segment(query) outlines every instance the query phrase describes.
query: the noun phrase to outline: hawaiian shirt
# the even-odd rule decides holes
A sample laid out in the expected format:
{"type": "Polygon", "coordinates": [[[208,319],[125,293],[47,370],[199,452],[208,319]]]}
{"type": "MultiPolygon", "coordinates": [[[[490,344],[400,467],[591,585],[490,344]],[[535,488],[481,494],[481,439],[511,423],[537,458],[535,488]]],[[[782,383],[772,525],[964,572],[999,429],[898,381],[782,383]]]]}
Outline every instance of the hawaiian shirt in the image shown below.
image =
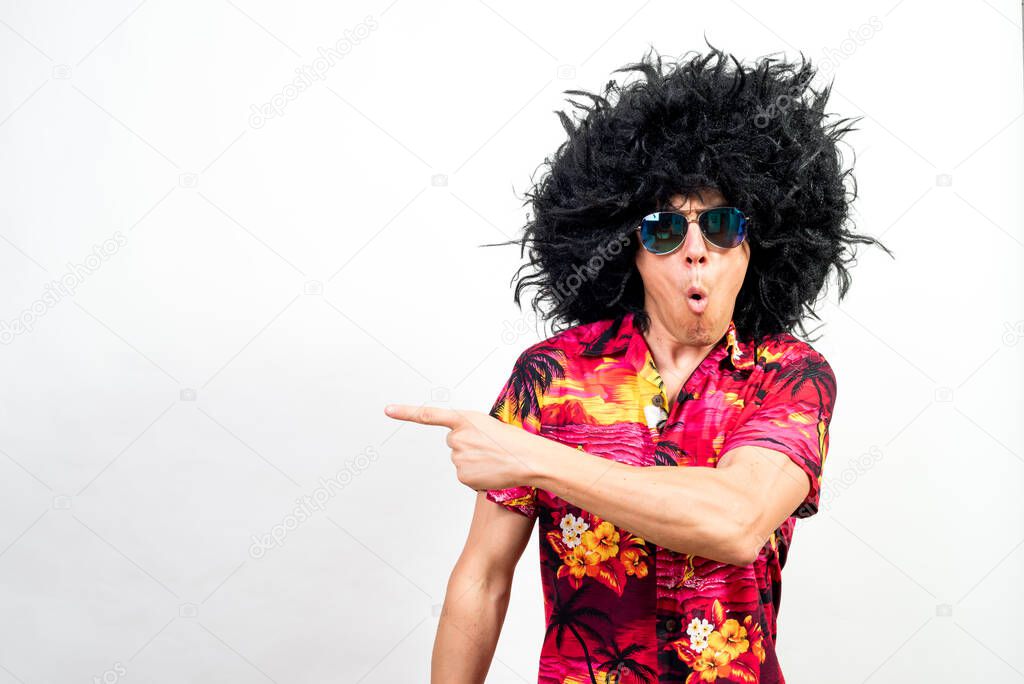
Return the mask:
{"type": "Polygon", "coordinates": [[[796,520],[816,513],[837,384],[828,362],[813,347],[788,333],[766,335],[757,343],[741,340],[734,322],[684,383],[671,406],[643,334],[635,326],[633,313],[575,326],[531,346],[521,354],[489,414],[505,422],[591,454],[636,466],[716,467],[721,455],[744,444],[780,450],[809,476],[809,494],[763,545],[755,562],[742,567],[660,547],[545,491],[526,486],[487,490],[487,499],[539,521],[538,536],[546,625],[539,666],[539,683],[602,682],[732,682],[785,684],[776,653],[776,621],[781,599],[781,578],[796,520]]]}

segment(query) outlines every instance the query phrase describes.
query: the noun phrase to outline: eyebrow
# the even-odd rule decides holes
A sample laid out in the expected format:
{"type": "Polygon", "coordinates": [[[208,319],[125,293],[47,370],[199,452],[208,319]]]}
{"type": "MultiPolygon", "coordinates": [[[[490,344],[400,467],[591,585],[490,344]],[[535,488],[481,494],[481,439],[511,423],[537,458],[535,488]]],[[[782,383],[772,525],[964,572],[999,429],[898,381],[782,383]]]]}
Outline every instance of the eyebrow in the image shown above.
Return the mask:
{"type": "MultiPolygon", "coordinates": [[[[702,212],[710,209],[723,207],[732,206],[726,202],[716,203],[709,205],[705,206],[704,208],[697,212],[698,214],[702,212]]],[[[657,211],[664,212],[685,213],[680,210],[675,208],[662,208],[657,211]]],[[[692,208],[690,211],[693,212],[692,208]]]]}

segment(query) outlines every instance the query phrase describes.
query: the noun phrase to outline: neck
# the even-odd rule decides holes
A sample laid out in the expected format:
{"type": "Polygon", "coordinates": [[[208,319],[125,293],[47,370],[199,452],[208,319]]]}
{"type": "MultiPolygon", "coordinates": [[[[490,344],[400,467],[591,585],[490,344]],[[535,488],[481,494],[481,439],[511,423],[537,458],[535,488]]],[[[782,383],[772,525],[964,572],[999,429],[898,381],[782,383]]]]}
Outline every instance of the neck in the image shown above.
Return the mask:
{"type": "Polygon", "coordinates": [[[709,331],[706,321],[678,322],[674,319],[663,316],[657,309],[645,308],[650,320],[649,330],[644,337],[658,370],[667,386],[677,385],[684,381],[710,352],[724,333],[724,330],[709,331]]]}

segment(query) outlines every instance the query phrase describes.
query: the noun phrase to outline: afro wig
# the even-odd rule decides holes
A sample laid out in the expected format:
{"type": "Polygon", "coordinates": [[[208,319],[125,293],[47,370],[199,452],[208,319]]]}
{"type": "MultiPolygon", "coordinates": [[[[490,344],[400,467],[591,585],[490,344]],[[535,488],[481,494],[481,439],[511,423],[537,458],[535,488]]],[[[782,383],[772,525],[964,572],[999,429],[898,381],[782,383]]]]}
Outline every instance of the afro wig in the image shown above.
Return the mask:
{"type": "Polygon", "coordinates": [[[889,250],[875,239],[848,231],[850,203],[857,197],[851,170],[843,170],[838,142],[857,120],[844,118],[829,124],[824,110],[832,85],[817,92],[809,85],[817,70],[802,54],[799,65],[766,56],[751,67],[708,44],[710,53],[667,63],[651,49],[640,61],[612,72],[640,71],[644,78],[622,86],[612,79],[601,94],[577,90],[563,91],[590,101],[568,103],[586,113],[576,120],[556,111],[569,137],[543,165],[548,169],[525,196],[532,209],[521,240],[498,244],[519,244],[530,260],[516,271],[515,303],[521,307],[522,289],[536,286],[532,310],[558,330],[632,312],[641,330],[648,330],[643,285],[634,262],[638,243],[634,231],[643,215],[664,209],[674,195],[697,196],[702,188],[714,188],[747,215],[751,258],[732,316],[741,337],[758,340],[764,335],[799,330],[804,337],[803,317],[819,318],[813,309],[834,266],[842,300],[851,282],[846,265],[854,260],[853,243],[877,244],[891,256],[889,250]]]}

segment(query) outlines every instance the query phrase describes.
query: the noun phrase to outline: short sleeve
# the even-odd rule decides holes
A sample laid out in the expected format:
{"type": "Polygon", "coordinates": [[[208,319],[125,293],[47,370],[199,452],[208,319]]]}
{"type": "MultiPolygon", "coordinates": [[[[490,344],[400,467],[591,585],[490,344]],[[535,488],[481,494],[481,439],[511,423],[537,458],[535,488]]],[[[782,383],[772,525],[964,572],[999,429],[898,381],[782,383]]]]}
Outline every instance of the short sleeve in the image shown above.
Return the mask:
{"type": "MultiPolygon", "coordinates": [[[[524,429],[533,434],[540,434],[540,413],[542,394],[538,383],[533,380],[533,376],[528,367],[530,356],[527,349],[516,361],[512,372],[499,393],[488,414],[506,423],[524,429]]],[[[485,498],[532,519],[537,516],[536,497],[536,488],[528,486],[519,486],[505,489],[488,489],[485,498]]]]}
{"type": "Polygon", "coordinates": [[[807,496],[791,515],[797,518],[807,518],[817,513],[823,468],[829,445],[829,427],[836,396],[836,380],[831,367],[821,355],[804,343],[797,351],[787,353],[774,370],[766,371],[764,382],[744,410],[737,427],[726,436],[720,453],[745,445],[759,446],[784,453],[807,474],[810,484],[807,496]]]}

